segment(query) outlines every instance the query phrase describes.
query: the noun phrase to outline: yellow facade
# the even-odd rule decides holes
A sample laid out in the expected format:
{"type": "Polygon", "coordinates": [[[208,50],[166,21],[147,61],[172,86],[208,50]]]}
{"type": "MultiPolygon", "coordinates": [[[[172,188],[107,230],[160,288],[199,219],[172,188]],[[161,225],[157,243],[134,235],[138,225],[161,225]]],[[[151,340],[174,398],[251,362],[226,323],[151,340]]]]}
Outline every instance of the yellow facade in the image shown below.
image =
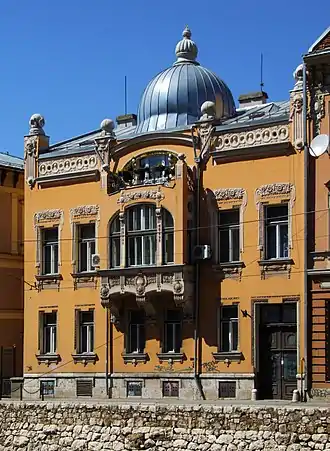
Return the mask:
{"type": "MultiPolygon", "coordinates": [[[[36,289],[25,288],[25,310],[24,373],[26,393],[36,396],[40,385],[47,388],[46,394],[58,397],[84,395],[118,398],[137,396],[148,398],[171,396],[190,399],[234,397],[246,399],[253,397],[291,398],[294,389],[304,390],[301,363],[305,355],[303,292],[304,240],[303,154],[298,142],[301,112],[294,104],[295,95],[301,94],[297,87],[289,102],[266,104],[265,100],[241,109],[236,123],[218,119],[207,101],[201,121],[171,130],[134,133],[134,117],[119,118],[117,130],[106,120],[96,132],[51,146],[43,130],[44,122],[41,116],[32,116],[30,134],[25,139],[26,158],[25,213],[25,280],[36,289]]],[[[195,64],[193,42],[191,53],[175,64],[195,64]]]]}

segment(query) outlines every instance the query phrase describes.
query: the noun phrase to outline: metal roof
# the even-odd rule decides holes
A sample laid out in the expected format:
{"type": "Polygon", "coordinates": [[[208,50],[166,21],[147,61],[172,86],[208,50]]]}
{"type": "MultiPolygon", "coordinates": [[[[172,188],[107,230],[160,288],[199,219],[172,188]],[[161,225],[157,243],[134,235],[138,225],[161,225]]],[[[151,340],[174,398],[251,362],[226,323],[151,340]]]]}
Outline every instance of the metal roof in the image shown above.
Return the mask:
{"type": "Polygon", "coordinates": [[[5,167],[22,170],[24,169],[24,161],[22,158],[5,153],[0,152],[0,165],[1,167],[5,167]]]}

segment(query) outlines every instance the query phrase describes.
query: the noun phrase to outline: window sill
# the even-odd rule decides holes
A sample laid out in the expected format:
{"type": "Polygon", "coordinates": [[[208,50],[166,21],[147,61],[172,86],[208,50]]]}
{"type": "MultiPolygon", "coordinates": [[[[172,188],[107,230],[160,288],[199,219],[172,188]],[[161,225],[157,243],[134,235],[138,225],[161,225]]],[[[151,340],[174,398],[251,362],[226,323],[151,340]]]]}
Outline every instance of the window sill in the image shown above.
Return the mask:
{"type": "Polygon", "coordinates": [[[61,358],[59,354],[55,353],[48,353],[44,354],[40,354],[36,355],[37,361],[38,359],[38,364],[42,364],[43,363],[47,365],[48,366],[51,364],[58,364],[61,360],[61,358]]]}
{"type": "Polygon", "coordinates": [[[81,354],[72,354],[72,357],[75,364],[77,363],[81,363],[86,366],[89,363],[95,364],[98,359],[98,358],[97,354],[93,353],[83,353],[81,354]]]}
{"type": "Polygon", "coordinates": [[[227,352],[223,352],[219,351],[221,352],[216,352],[212,353],[213,357],[216,362],[239,362],[243,360],[244,360],[244,358],[242,352],[236,351],[227,352]]]}
{"type": "Polygon", "coordinates": [[[294,263],[293,259],[289,258],[280,258],[278,259],[271,259],[259,260],[258,263],[261,269],[261,279],[265,279],[268,273],[270,275],[281,274],[286,275],[290,278],[291,267],[294,263]]]}
{"type": "Polygon", "coordinates": [[[183,353],[179,353],[170,352],[166,353],[158,353],[157,356],[160,362],[161,363],[165,361],[170,362],[168,363],[178,362],[182,363],[185,359],[185,354],[183,353]]]}
{"type": "Polygon", "coordinates": [[[85,272],[81,272],[71,273],[71,275],[73,279],[74,289],[76,289],[80,287],[92,286],[96,289],[96,284],[97,272],[95,271],[87,271],[85,272]]]}
{"type": "Polygon", "coordinates": [[[60,283],[63,279],[62,275],[60,274],[48,274],[46,275],[35,275],[35,277],[37,281],[37,287],[38,291],[40,291],[45,288],[49,287],[50,288],[55,288],[59,289],[60,285],[60,283]]]}
{"type": "Polygon", "coordinates": [[[138,364],[139,363],[146,363],[149,359],[149,357],[147,353],[123,353],[122,356],[125,364],[132,363],[134,366],[138,364]]]}
{"type": "Polygon", "coordinates": [[[224,276],[226,278],[236,278],[241,276],[242,270],[245,266],[244,262],[242,261],[236,261],[234,262],[222,262],[216,265],[213,265],[213,270],[217,272],[221,272],[224,276]]]}

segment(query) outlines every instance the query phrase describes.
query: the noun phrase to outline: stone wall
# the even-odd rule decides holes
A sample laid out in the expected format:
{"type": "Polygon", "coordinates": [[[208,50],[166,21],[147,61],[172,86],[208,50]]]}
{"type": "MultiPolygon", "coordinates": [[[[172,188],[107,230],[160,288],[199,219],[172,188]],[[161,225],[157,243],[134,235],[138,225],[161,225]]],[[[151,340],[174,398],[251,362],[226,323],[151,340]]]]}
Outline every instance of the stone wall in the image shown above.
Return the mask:
{"type": "Polygon", "coordinates": [[[110,450],[119,451],[123,450],[178,451],[188,450],[215,451],[258,450],[303,451],[313,449],[330,449],[330,408],[292,407],[239,406],[181,405],[160,405],[135,404],[127,405],[84,403],[1,402],[0,407],[0,450],[58,451],[63,450],[110,450]]]}

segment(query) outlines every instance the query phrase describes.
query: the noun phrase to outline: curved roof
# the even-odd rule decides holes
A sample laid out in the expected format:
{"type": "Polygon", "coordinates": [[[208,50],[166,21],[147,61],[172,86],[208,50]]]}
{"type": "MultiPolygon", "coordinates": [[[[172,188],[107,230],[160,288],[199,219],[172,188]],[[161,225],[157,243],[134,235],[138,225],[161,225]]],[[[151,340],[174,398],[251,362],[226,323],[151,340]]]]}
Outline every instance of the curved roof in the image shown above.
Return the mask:
{"type": "Polygon", "coordinates": [[[224,82],[213,72],[199,65],[196,59],[198,51],[196,44],[190,39],[191,35],[190,29],[186,28],[183,33],[183,39],[177,44],[176,49],[177,60],[173,66],[158,74],[147,86],[142,96],[138,111],[138,120],[136,133],[140,133],[185,126],[196,122],[201,116],[201,105],[206,101],[214,101],[216,108],[216,117],[219,119],[232,117],[235,113],[235,104],[230,90],[224,82]]]}

